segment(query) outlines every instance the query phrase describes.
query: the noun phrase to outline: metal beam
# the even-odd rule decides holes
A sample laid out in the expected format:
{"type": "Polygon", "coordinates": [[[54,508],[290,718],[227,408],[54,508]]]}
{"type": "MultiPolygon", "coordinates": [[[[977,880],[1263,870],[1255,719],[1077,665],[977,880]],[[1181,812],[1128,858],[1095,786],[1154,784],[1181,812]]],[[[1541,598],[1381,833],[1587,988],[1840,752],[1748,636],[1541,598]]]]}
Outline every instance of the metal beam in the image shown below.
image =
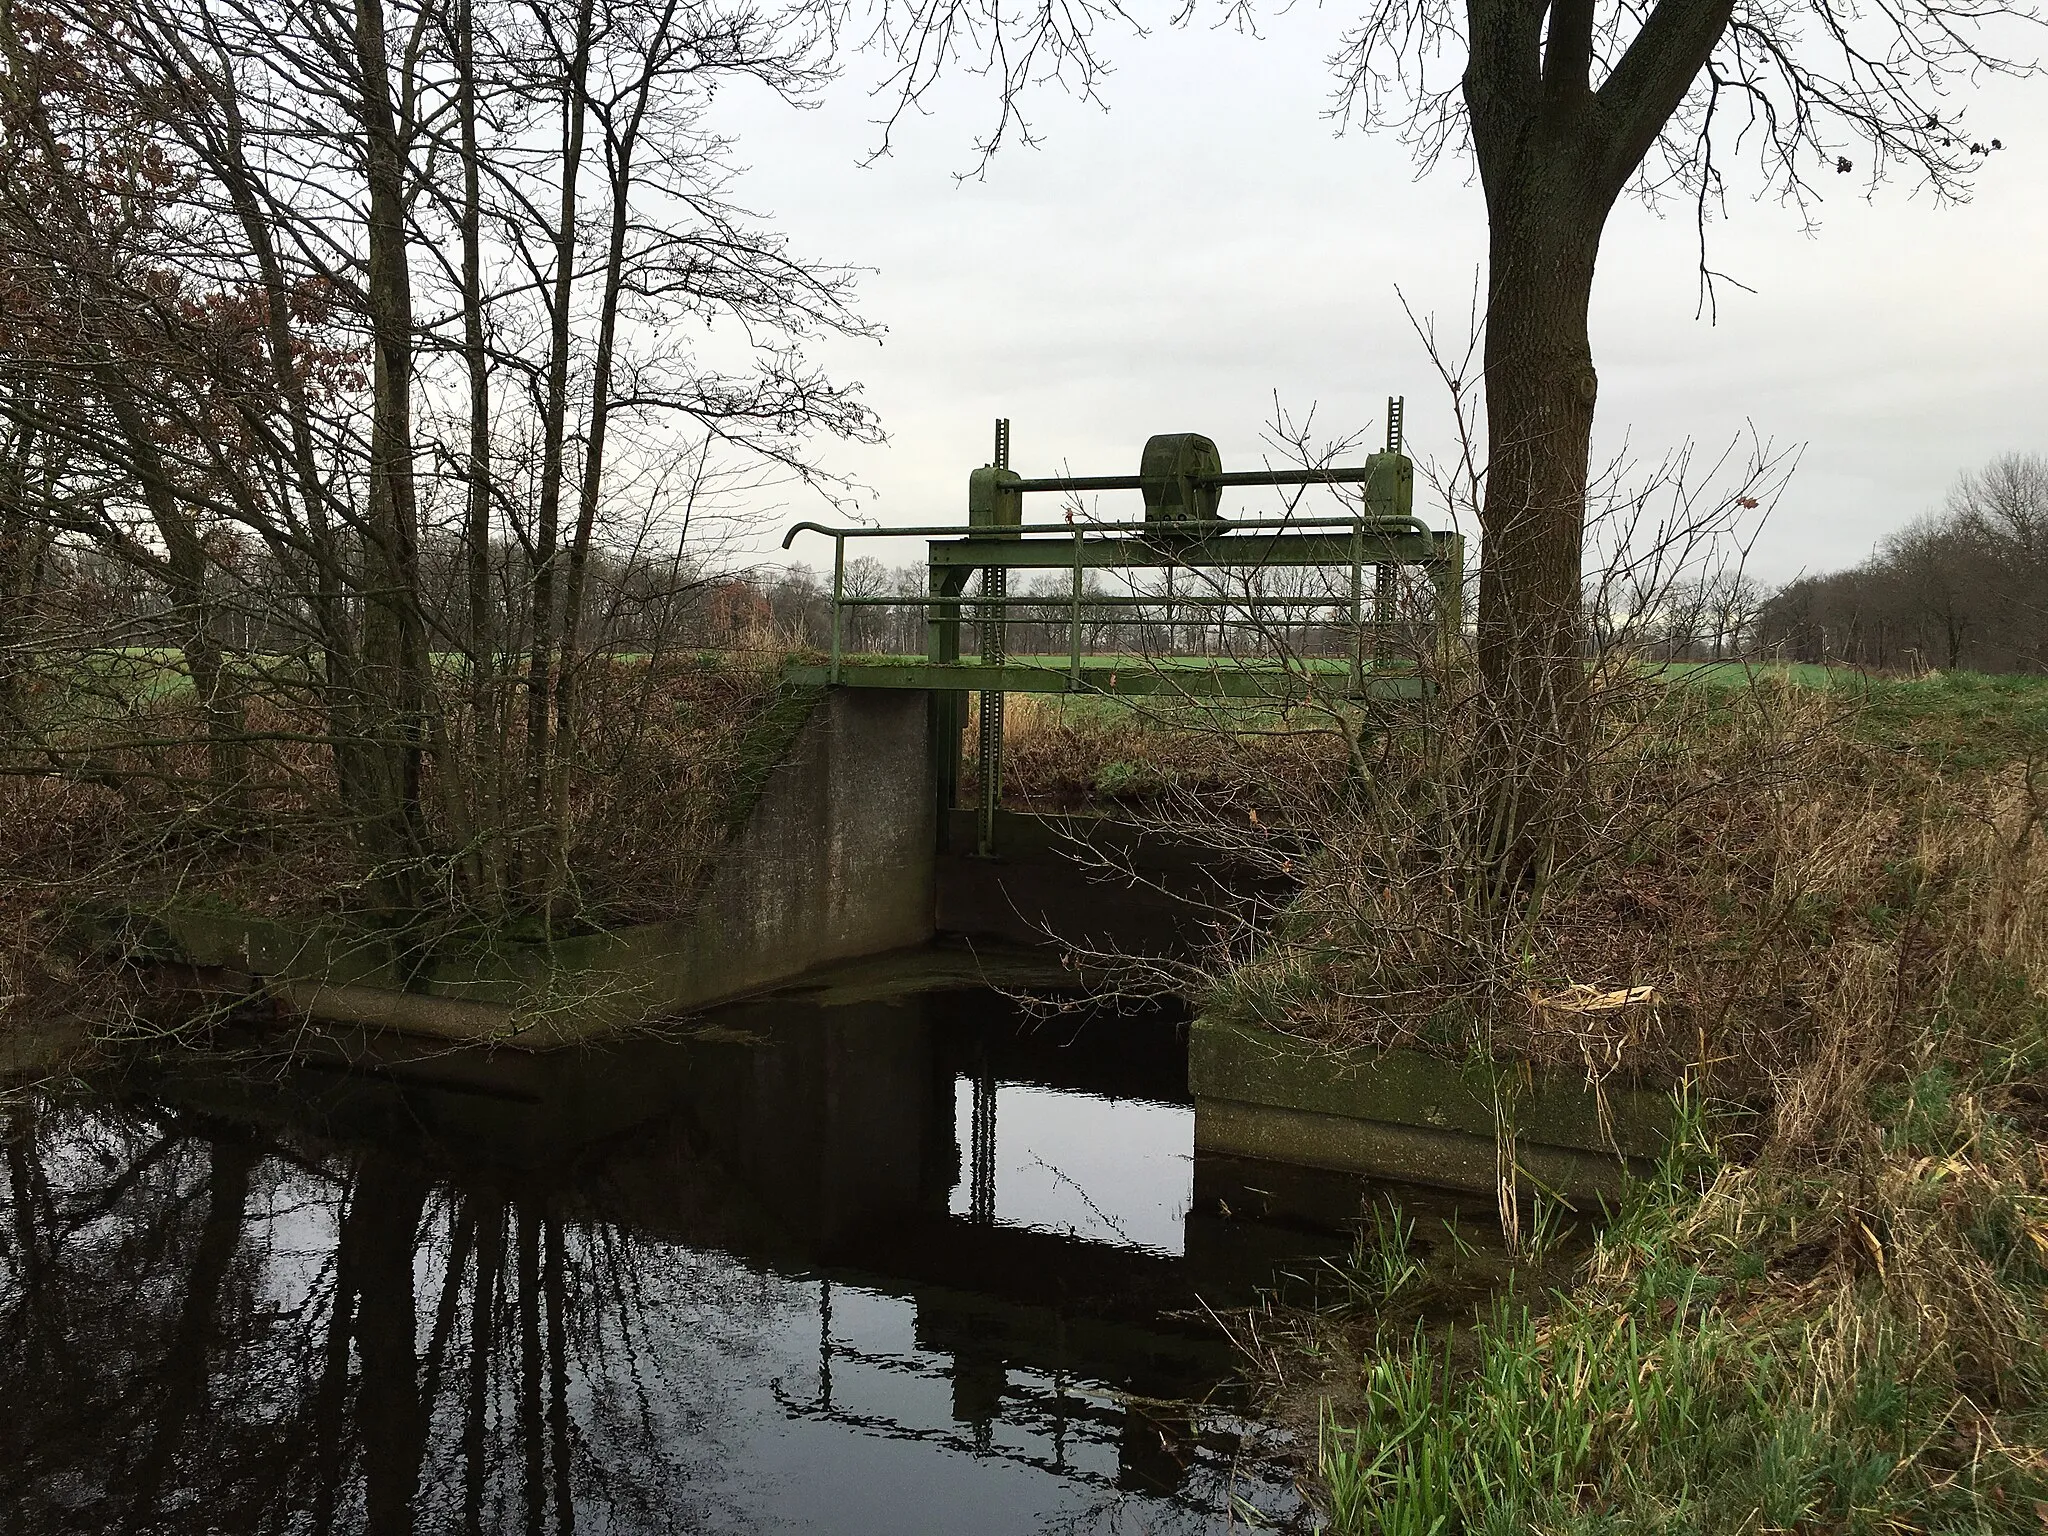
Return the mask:
{"type": "Polygon", "coordinates": [[[1074,540],[1057,538],[977,537],[933,541],[928,545],[931,566],[1067,569],[1078,563],[1086,568],[1264,568],[1366,564],[1430,564],[1450,557],[1446,536],[1367,534],[1356,539],[1348,534],[1231,535],[1187,540],[1115,538],[1083,539],[1077,556],[1074,540]]]}
{"type": "MultiPolygon", "coordinates": [[[[1225,471],[1187,476],[1192,483],[1204,486],[1250,488],[1364,484],[1388,475],[1391,471],[1369,466],[1323,470],[1255,471],[1225,471]]],[[[1140,490],[1150,485],[1164,483],[1169,477],[1138,474],[1113,474],[1109,475],[1024,477],[1013,483],[1017,492],[1054,492],[1140,490]]]]}
{"type": "MultiPolygon", "coordinates": [[[[838,683],[846,687],[1124,695],[1176,695],[1253,699],[1358,698],[1413,700],[1427,696],[1427,680],[1412,672],[1369,674],[1357,685],[1347,670],[1304,670],[1220,660],[1212,665],[1134,661],[1118,664],[1092,662],[1079,668],[1078,679],[1067,665],[936,663],[919,657],[887,662],[841,662],[838,683]]],[[[797,686],[827,686],[831,679],[827,666],[792,665],[785,670],[786,680],[797,686]]]]}

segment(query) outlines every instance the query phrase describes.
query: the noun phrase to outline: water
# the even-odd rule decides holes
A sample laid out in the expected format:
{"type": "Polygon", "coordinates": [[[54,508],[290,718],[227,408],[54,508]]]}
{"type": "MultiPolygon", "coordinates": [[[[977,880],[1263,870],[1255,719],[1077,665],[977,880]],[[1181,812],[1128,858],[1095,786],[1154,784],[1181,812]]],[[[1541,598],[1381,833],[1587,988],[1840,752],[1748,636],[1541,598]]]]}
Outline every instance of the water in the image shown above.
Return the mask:
{"type": "MultiPolygon", "coordinates": [[[[1297,1174],[1195,1156],[1182,1026],[1171,1014],[1025,1021],[991,993],[834,1008],[763,1003],[725,1012],[690,1037],[538,1058],[358,1042],[291,1059],[185,1062],[95,1093],[17,1103],[7,1114],[0,1324],[9,1388],[0,1420],[0,1522],[8,1532],[785,1531],[852,1533],[1223,1530],[1234,1504],[1286,1520],[1299,1512],[1284,1469],[1241,1419],[1230,1347],[1210,1317],[1345,1240],[1272,1193],[1297,1174]]],[[[1328,1208],[1357,1210],[1356,1185],[1324,1183],[1328,1208]]]]}

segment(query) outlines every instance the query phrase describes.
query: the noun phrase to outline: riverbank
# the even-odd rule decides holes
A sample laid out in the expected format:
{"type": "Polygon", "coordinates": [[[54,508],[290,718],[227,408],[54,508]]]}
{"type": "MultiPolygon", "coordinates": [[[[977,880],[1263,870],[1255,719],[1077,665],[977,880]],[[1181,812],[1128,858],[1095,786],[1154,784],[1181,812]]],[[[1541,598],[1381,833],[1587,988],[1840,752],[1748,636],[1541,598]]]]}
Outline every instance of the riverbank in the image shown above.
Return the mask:
{"type": "MultiPolygon", "coordinates": [[[[2048,1495],[2048,789],[2035,765],[2048,755],[2048,691],[2035,681],[1954,677],[1836,689],[1799,701],[1769,687],[1688,719],[1686,739],[1656,738],[1657,774],[1605,785],[1610,797],[1657,791],[1685,814],[1642,818],[1606,857],[1559,885],[1521,936],[1521,1008],[1498,1011],[1484,1038],[1446,1036],[1443,1012],[1374,1006],[1370,983],[1390,975],[1378,924],[1338,933],[1360,910],[1334,898],[1363,862],[1338,856],[1303,898],[1318,915],[1290,949],[1222,982],[1211,1005],[1286,1017],[1307,1037],[1462,1046],[1604,1070],[1648,1062],[1693,1084],[1687,1124],[1652,1177],[1635,1180],[1583,1258],[1559,1271],[1537,1207],[1535,1263],[1507,1293],[1460,1311],[1432,1292],[1433,1256],[1389,1216],[1354,1260],[1344,1305],[1248,1316],[1271,1411],[1318,1448],[1310,1479],[1337,1532],[2038,1530],[2048,1495]],[[1549,1005],[1570,982],[1599,997],[1647,985],[1656,1005],[1591,1015],[1549,1005]]],[[[1382,864],[1376,897],[1413,923],[1419,899],[1382,864]]],[[[1457,978],[1471,999],[1503,996],[1489,970],[1457,978]]]]}
{"type": "MultiPolygon", "coordinates": [[[[112,1043],[177,1029],[198,1039],[212,1014],[255,990],[254,975],[291,1003],[289,983],[347,983],[384,970],[407,976],[409,992],[435,967],[523,973],[559,945],[604,948],[611,934],[678,931],[666,947],[679,950],[705,906],[733,896],[717,881],[720,867],[744,861],[757,880],[773,878],[772,861],[740,846],[764,796],[814,723],[823,694],[781,684],[781,653],[739,651],[607,658],[585,669],[590,719],[557,783],[561,825],[545,839],[525,824],[510,762],[494,762],[489,814],[480,818],[457,805],[479,785],[452,746],[432,757],[420,789],[425,846],[393,852],[349,810],[340,757],[313,718],[269,720],[271,735],[252,737],[244,778],[226,788],[208,776],[192,694],[159,656],[140,655],[104,690],[49,688],[36,723],[0,746],[0,983],[0,1032],[33,1041],[62,1019],[92,1018],[92,1033],[112,1043]],[[246,935],[259,934],[290,963],[256,965],[246,935]],[[555,889],[541,867],[574,871],[567,887],[555,889]]],[[[902,744],[921,767],[922,743],[902,744]]]]}

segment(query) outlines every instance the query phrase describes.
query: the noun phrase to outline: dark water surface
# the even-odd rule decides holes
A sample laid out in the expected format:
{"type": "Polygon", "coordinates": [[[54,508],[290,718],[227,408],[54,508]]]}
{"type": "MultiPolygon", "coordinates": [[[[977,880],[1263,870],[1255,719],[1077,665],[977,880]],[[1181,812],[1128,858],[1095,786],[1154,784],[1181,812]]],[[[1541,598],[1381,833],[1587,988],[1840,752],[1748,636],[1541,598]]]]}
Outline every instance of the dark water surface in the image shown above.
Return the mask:
{"type": "Polygon", "coordinates": [[[1224,1310],[1346,1238],[1274,1207],[1286,1171],[1195,1156],[1182,1024],[1167,1013],[1027,1021],[985,991],[835,1008],[769,1002],[724,1012],[685,1038],[535,1058],[361,1044],[306,1058],[190,1063],[92,1092],[15,1102],[7,1112],[0,1252],[0,1523],[8,1532],[803,1531],[855,1533],[1212,1530],[1239,1504],[1284,1520],[1297,1510],[1284,1473],[1250,1443],[1233,1411],[1233,1357],[1203,1304],[1224,1310]]]}

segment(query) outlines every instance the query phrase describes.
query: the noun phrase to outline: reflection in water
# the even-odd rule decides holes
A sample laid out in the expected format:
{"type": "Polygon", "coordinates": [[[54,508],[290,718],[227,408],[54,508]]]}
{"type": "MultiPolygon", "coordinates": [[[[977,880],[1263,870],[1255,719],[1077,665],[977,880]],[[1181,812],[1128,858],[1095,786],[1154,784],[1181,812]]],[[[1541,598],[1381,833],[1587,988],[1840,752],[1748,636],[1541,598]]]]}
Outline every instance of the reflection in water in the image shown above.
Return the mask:
{"type": "Polygon", "coordinates": [[[954,1189],[949,1209],[958,1215],[1120,1244],[1168,1256],[1182,1255],[1193,1184],[1193,1107],[1188,1104],[1167,1104],[1048,1089],[1032,1084],[987,1085],[966,1074],[955,1081],[955,1124],[974,1124],[992,1153],[974,1176],[954,1189]]]}
{"type": "Polygon", "coordinates": [[[1198,1211],[1183,1049],[1172,1020],[1123,1018],[1031,1031],[987,996],[827,1010],[756,1004],[683,1041],[542,1058],[406,1052],[378,1041],[367,1060],[278,1062],[258,1071],[192,1066],[120,1097],[18,1104],[6,1119],[0,1334],[10,1392],[0,1423],[0,1518],[9,1532],[985,1531],[1210,1529],[1234,1497],[1282,1514],[1293,1506],[1278,1480],[1247,1470],[1228,1414],[1168,1405],[1215,1397],[1231,1363],[1212,1326],[1185,1316],[1197,1295],[1226,1306],[1272,1276],[1275,1258],[1323,1242],[1198,1211]]]}

